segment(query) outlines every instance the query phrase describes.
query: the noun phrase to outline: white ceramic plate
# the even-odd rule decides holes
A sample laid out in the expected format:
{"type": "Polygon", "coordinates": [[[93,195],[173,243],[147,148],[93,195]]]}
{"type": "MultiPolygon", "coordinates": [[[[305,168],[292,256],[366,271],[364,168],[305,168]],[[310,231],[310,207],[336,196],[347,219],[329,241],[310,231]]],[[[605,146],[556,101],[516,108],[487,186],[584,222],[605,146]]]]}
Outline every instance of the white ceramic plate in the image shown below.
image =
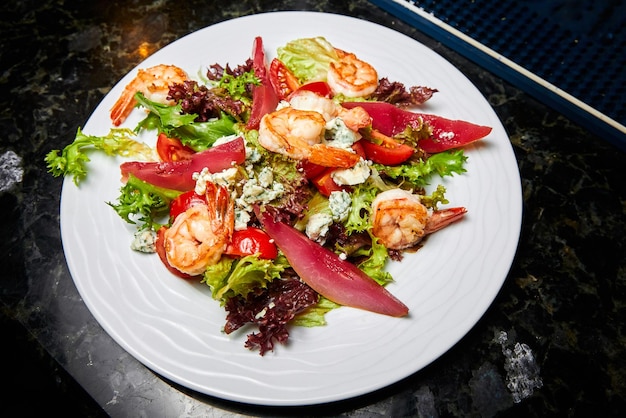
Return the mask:
{"type": "MultiPolygon", "coordinates": [[[[187,282],[169,274],[155,255],[141,255],[129,249],[133,232],[105,202],[117,200],[120,186],[119,160],[93,155],[87,180],[79,188],[66,179],[61,199],[61,229],[65,253],[72,276],[81,295],[93,315],[117,343],[152,370],[188,388],[224,399],[262,405],[307,405],[346,399],[382,388],[415,373],[447,351],[473,327],[493,301],[510,268],[519,237],[522,205],[519,173],[508,137],[492,108],[472,84],[448,62],[415,40],[376,24],[342,16],[308,12],[278,12],[238,18],[197,31],[165,47],[141,63],[141,68],[163,63],[178,65],[194,75],[215,63],[238,65],[250,56],[254,36],[262,35],[268,58],[275,56],[276,48],[295,38],[323,35],[336,47],[357,53],[360,58],[374,64],[380,75],[412,85],[424,85],[440,89],[423,111],[494,127],[492,133],[479,145],[468,148],[467,174],[446,179],[447,198],[455,205],[468,207],[467,218],[430,237],[423,249],[388,267],[397,280],[387,288],[410,307],[410,317],[397,319],[345,307],[329,313],[327,327],[291,329],[289,344],[263,356],[244,348],[245,332],[226,335],[221,332],[226,315],[204,285],[187,282]]],[[[109,109],[136,72],[135,68],[103,100],[83,129],[87,134],[102,135],[110,130],[109,109]]],[[[125,126],[134,127],[140,116],[136,110],[125,126]]]]}

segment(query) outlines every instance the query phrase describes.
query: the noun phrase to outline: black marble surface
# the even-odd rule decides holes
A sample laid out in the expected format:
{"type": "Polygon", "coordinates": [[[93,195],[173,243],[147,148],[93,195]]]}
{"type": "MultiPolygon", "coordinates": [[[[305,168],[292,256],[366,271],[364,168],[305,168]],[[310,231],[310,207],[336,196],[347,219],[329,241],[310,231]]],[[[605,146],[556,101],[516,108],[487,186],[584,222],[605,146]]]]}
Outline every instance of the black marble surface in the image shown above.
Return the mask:
{"type": "Polygon", "coordinates": [[[380,416],[452,417],[618,416],[626,412],[626,227],[626,154],[589,132],[366,1],[254,1],[220,2],[194,1],[24,0],[2,2],[0,9],[0,219],[2,264],[0,294],[3,380],[8,388],[0,390],[0,412],[7,416],[33,416],[59,412],[67,416],[280,416],[287,415],[375,417],[380,416]],[[151,53],[186,34],[216,22],[244,15],[279,10],[311,10],[345,14],[389,26],[422,42],[445,57],[470,78],[493,106],[510,135],[522,178],[524,209],[523,223],[518,252],[504,286],[486,315],[457,345],[425,369],[381,391],[344,402],[307,408],[262,408],[236,404],[198,394],[160,378],[132,358],[103,331],[82,302],[67,269],[60,240],[59,204],[62,181],[47,174],[43,159],[47,152],[69,143],[103,96],[129,70],[151,53]],[[527,393],[510,383],[528,383],[527,393]]]}

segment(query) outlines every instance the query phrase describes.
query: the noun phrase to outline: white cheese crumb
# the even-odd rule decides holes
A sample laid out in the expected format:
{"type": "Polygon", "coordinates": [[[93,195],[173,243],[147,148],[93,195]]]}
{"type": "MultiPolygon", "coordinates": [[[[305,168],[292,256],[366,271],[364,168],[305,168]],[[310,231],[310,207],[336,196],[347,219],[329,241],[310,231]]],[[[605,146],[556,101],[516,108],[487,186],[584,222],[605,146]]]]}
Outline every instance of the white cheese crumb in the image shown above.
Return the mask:
{"type": "Polygon", "coordinates": [[[325,237],[328,232],[330,225],[332,225],[333,221],[332,215],[325,213],[317,213],[310,216],[305,229],[306,235],[312,240],[322,244],[325,242],[325,237]]]}
{"type": "Polygon", "coordinates": [[[451,140],[455,137],[455,133],[453,132],[440,132],[439,135],[442,139],[446,139],[451,140]]]}
{"type": "Polygon", "coordinates": [[[354,143],[360,139],[361,135],[356,132],[349,129],[341,118],[338,117],[328,121],[325,127],[326,132],[325,136],[332,139],[326,142],[326,143],[331,146],[347,150],[354,152],[351,147],[354,143]]]}
{"type": "Polygon", "coordinates": [[[265,307],[255,315],[255,319],[259,319],[264,317],[267,312],[268,308],[266,307],[265,307]]]}
{"type": "Polygon", "coordinates": [[[156,253],[156,246],[155,248],[156,241],[156,233],[151,230],[142,230],[138,231],[134,234],[134,238],[131,244],[131,250],[137,251],[145,253],[156,253]]]}
{"type": "Polygon", "coordinates": [[[342,191],[334,191],[330,193],[329,200],[329,206],[334,221],[338,222],[342,222],[346,220],[350,212],[351,205],[352,201],[349,193],[345,191],[341,190],[342,191]]]}
{"type": "Polygon", "coordinates": [[[206,185],[208,181],[228,188],[233,185],[236,179],[238,171],[236,167],[231,167],[217,173],[210,173],[207,168],[203,168],[200,173],[193,173],[192,178],[196,181],[195,190],[196,194],[201,195],[206,194],[206,185]]]}
{"type": "Polygon", "coordinates": [[[345,169],[336,170],[331,173],[331,176],[335,182],[339,185],[356,185],[365,182],[371,173],[371,162],[367,160],[361,158],[354,167],[345,169]]]}

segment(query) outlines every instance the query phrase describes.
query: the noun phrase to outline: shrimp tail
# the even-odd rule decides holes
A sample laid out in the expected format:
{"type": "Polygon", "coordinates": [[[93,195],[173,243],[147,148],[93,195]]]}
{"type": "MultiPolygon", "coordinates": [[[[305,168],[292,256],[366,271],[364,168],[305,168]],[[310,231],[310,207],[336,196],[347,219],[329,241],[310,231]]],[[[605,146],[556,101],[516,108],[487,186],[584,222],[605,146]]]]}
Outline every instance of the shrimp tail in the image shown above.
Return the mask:
{"type": "Polygon", "coordinates": [[[115,103],[111,109],[110,117],[112,122],[114,126],[118,126],[124,122],[133,109],[137,103],[134,98],[135,90],[127,86],[124,91],[120,97],[115,103]]]}
{"type": "Polygon", "coordinates": [[[467,211],[467,209],[463,207],[456,207],[454,208],[446,209],[433,212],[429,218],[427,222],[424,230],[425,234],[430,234],[444,228],[452,223],[462,219],[467,211]]]}
{"type": "Polygon", "coordinates": [[[361,157],[357,154],[346,150],[321,144],[315,144],[310,149],[310,153],[307,159],[311,162],[325,167],[346,168],[350,168],[356,165],[359,161],[361,157]]]}
{"type": "Polygon", "coordinates": [[[139,69],[137,75],[124,89],[121,95],[110,110],[110,115],[113,125],[118,126],[124,122],[130,114],[137,103],[135,99],[135,92],[141,92],[150,100],[160,103],[168,103],[169,85],[176,83],[181,83],[188,79],[187,75],[184,70],[175,66],[162,64],[145,69],[139,69]]]}
{"type": "Polygon", "coordinates": [[[224,243],[230,242],[234,228],[234,203],[230,197],[228,190],[224,187],[213,184],[215,183],[207,182],[206,197],[209,217],[216,235],[224,237],[224,243]]]}

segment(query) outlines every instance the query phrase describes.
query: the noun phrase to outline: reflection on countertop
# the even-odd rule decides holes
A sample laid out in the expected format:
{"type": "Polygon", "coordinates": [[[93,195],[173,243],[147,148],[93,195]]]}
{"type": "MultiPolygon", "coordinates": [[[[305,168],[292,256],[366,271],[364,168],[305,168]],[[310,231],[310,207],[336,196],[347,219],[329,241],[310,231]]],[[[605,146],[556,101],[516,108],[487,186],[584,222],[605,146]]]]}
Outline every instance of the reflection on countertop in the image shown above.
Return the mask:
{"type": "Polygon", "coordinates": [[[271,7],[255,1],[231,2],[116,1],[64,2],[48,1],[3,2],[0,57],[1,74],[0,203],[4,263],[2,275],[2,329],[5,335],[4,358],[9,364],[11,390],[3,393],[4,410],[24,415],[55,411],[81,416],[238,416],[321,415],[344,416],[617,416],[626,411],[626,238],[626,211],[625,154],[593,134],[366,1],[276,1],[271,7]],[[69,142],[102,98],[123,75],[150,54],[182,36],[213,23],[248,14],[279,10],[310,10],[346,14],[379,23],[409,35],[441,54],[469,77],[494,108],[509,133],[522,178],[524,214],[518,252],[504,286],[485,316],[458,344],[422,371],[376,393],[330,405],[289,409],[250,407],[204,396],[155,375],[117,345],[100,327],[80,298],[65,264],[59,229],[59,204],[62,181],[47,174],[42,160],[47,152],[69,142]]]}

